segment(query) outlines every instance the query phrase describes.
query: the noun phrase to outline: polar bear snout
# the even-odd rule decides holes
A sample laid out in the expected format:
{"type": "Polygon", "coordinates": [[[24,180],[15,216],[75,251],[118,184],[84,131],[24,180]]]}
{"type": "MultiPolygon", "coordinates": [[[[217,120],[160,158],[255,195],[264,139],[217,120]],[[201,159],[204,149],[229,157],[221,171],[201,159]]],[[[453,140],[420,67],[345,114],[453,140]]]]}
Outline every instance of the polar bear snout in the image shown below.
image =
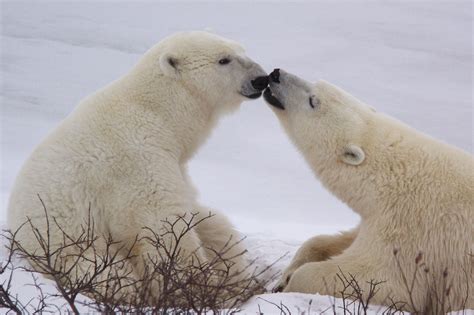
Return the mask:
{"type": "Polygon", "coordinates": [[[285,107],[281,101],[276,97],[272,91],[271,87],[269,87],[264,91],[263,95],[266,102],[272,106],[280,110],[285,110],[285,107]]]}
{"type": "Polygon", "coordinates": [[[263,90],[267,87],[269,82],[269,78],[267,74],[259,65],[254,63],[253,68],[251,72],[245,80],[241,88],[241,94],[246,97],[250,99],[255,99],[261,96],[263,90]]]}
{"type": "Polygon", "coordinates": [[[280,75],[280,70],[279,68],[275,68],[269,76],[270,77],[270,81],[276,83],[280,83],[280,79],[279,81],[280,75]]]}
{"type": "Polygon", "coordinates": [[[253,88],[259,91],[263,91],[268,85],[269,81],[269,77],[267,76],[260,76],[250,81],[253,88]]]}
{"type": "Polygon", "coordinates": [[[282,110],[290,109],[298,111],[303,110],[307,107],[313,109],[313,110],[319,107],[319,99],[314,98],[313,87],[311,83],[281,69],[277,68],[269,74],[269,88],[266,89],[264,93],[264,99],[272,106],[277,109],[282,110]],[[301,106],[302,103],[306,106],[301,106]]]}
{"type": "Polygon", "coordinates": [[[278,90],[282,88],[284,89],[284,87],[280,87],[280,77],[281,73],[279,68],[276,68],[270,73],[269,78],[269,87],[265,90],[264,94],[264,98],[267,102],[269,104],[275,108],[279,109],[280,110],[285,110],[285,107],[282,101],[280,93],[278,93],[278,90]]]}

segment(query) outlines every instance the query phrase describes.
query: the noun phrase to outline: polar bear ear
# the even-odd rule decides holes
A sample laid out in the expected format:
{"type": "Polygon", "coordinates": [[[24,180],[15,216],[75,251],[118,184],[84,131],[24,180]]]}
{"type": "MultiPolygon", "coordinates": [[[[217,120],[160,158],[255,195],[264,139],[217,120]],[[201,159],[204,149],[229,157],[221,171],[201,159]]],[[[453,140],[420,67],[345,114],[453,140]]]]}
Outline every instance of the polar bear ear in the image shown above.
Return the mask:
{"type": "Polygon", "coordinates": [[[179,74],[178,63],[179,65],[178,59],[174,56],[169,53],[165,53],[160,57],[159,62],[160,67],[164,74],[170,77],[177,78],[179,74]]]}
{"type": "Polygon", "coordinates": [[[359,146],[351,144],[345,147],[343,152],[342,155],[342,161],[347,164],[356,166],[361,164],[365,159],[365,154],[363,150],[359,146]]]}

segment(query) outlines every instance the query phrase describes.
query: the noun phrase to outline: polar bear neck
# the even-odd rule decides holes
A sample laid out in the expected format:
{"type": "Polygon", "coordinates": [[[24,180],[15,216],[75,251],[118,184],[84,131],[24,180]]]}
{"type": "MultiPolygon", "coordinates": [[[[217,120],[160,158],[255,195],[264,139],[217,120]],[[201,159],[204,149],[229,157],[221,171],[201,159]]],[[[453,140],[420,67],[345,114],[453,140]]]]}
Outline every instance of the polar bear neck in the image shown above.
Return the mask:
{"type": "MultiPolygon", "coordinates": [[[[126,76],[97,92],[92,99],[102,101],[85,106],[101,112],[98,116],[105,115],[112,117],[116,124],[129,133],[135,133],[134,139],[146,139],[146,144],[166,151],[174,156],[180,163],[184,163],[192,157],[208,137],[218,119],[217,114],[212,110],[214,106],[201,99],[194,97],[188,90],[184,89],[176,82],[164,79],[158,83],[135,74],[126,76]]],[[[98,117],[95,113],[90,117],[98,117]]]]}
{"type": "Polygon", "coordinates": [[[415,208],[422,209],[423,214],[435,218],[441,214],[456,210],[456,204],[473,202],[474,194],[472,190],[474,160],[470,154],[426,135],[396,120],[379,113],[374,121],[375,133],[370,131],[366,138],[366,142],[363,146],[367,159],[359,166],[349,166],[342,163],[336,158],[329,158],[319,150],[312,152],[305,152],[305,158],[325,187],[357,213],[364,219],[384,214],[390,217],[394,215],[407,215],[415,208]],[[470,196],[466,201],[466,196],[470,196]]]}

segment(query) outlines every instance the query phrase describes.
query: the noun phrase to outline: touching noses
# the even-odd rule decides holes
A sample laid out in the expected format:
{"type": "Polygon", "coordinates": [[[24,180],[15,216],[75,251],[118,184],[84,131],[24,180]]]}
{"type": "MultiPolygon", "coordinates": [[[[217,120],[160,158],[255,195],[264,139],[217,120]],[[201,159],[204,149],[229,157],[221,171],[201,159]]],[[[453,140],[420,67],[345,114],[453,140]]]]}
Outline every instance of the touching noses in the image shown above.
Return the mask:
{"type": "Polygon", "coordinates": [[[280,69],[276,68],[277,69],[274,69],[272,73],[269,75],[270,79],[271,82],[280,83],[280,69]]]}
{"type": "Polygon", "coordinates": [[[269,77],[267,76],[260,76],[251,81],[251,84],[253,88],[259,91],[263,91],[267,86],[269,82],[269,77]]]}

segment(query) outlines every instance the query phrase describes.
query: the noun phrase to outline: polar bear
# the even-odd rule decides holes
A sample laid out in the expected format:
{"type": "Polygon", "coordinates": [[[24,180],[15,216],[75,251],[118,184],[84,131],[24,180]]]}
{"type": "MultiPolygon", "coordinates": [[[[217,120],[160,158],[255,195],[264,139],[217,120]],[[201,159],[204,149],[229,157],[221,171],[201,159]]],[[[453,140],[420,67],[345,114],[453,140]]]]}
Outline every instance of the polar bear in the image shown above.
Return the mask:
{"type": "MultiPolygon", "coordinates": [[[[159,234],[164,231],[164,220],[173,221],[174,217],[183,216],[188,212],[197,213],[196,221],[213,214],[211,218],[203,221],[180,241],[182,256],[195,252],[201,262],[212,259],[215,252],[224,247],[231,239],[237,242],[240,236],[223,214],[198,204],[195,190],[188,176],[186,164],[211,132],[219,117],[238,108],[243,101],[258,98],[268,83],[267,74],[259,65],[246,56],[242,47],[237,43],[206,32],[181,32],[166,38],[150,49],[129,73],[83,100],[71,114],[36,148],[19,173],[10,197],[8,209],[8,226],[14,232],[29,218],[37,229],[44,234],[46,227],[45,213],[40,198],[44,204],[51,222],[53,218],[72,236],[81,232],[81,224],[88,220],[89,212],[98,234],[111,236],[115,240],[131,245],[137,235],[147,236],[144,226],[159,234]]],[[[17,240],[28,250],[33,251],[38,245],[30,229],[23,227],[17,235],[17,240]]],[[[246,262],[240,253],[245,250],[239,242],[225,254],[233,259],[232,268],[243,269],[246,262]]],[[[145,242],[135,249],[137,257],[159,256],[151,244],[145,242]]],[[[59,242],[63,236],[54,223],[50,225],[51,240],[59,242]]],[[[146,267],[145,259],[136,258],[134,268],[139,275],[146,267]]],[[[174,228],[178,231],[185,227],[185,221],[178,221],[174,228]]],[[[172,235],[166,235],[165,243],[172,243],[172,235]]],[[[85,272],[90,266],[85,265],[78,268],[85,272]]]]}
{"type": "Polygon", "coordinates": [[[379,292],[372,299],[372,303],[381,304],[404,301],[408,310],[435,313],[467,307],[474,307],[473,267],[474,235],[474,161],[471,155],[459,149],[431,138],[389,117],[377,112],[340,89],[324,81],[313,84],[276,68],[270,75],[269,88],[265,90],[264,97],[280,120],[282,126],[323,185],[360,215],[361,221],[357,228],[334,236],[317,236],[304,243],[283,275],[276,291],[316,293],[341,296],[342,284],[337,275],[355,276],[367,297],[370,280],[385,282],[378,286],[379,292]],[[413,288],[409,297],[407,285],[413,288]]]}

